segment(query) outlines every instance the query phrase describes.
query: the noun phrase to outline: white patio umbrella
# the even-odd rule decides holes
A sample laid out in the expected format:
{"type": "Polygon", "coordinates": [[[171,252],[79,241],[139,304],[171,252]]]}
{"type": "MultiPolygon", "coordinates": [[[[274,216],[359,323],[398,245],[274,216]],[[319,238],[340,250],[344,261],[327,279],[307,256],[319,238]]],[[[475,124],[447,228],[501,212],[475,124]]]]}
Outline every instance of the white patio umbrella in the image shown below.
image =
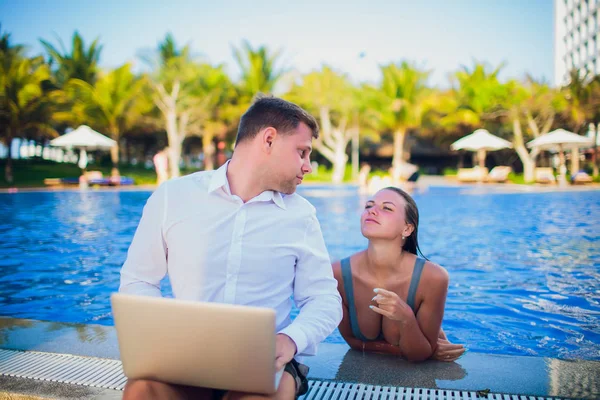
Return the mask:
{"type": "MultiPolygon", "coordinates": [[[[559,170],[560,174],[559,179],[561,183],[566,182],[566,169],[564,152],[565,148],[571,149],[573,153],[572,155],[574,159],[578,160],[578,152],[579,148],[590,146],[593,142],[593,140],[587,137],[579,135],[563,129],[558,129],[539,137],[527,143],[527,146],[531,148],[536,147],[545,150],[558,151],[559,155],[559,161],[560,165],[559,170]]],[[[572,173],[576,173],[578,171],[572,171],[572,173]]]]}
{"type": "Polygon", "coordinates": [[[479,166],[483,168],[485,164],[486,151],[494,151],[512,147],[511,143],[503,139],[492,134],[485,129],[478,129],[472,133],[458,140],[451,144],[451,148],[454,150],[463,150],[474,151],[478,153],[479,166]]]}
{"type": "Polygon", "coordinates": [[[79,165],[83,170],[87,165],[87,151],[94,150],[108,150],[117,144],[116,141],[95,131],[86,125],[81,125],[76,129],[68,133],[50,141],[51,146],[80,149],[80,161],[79,165]]]}

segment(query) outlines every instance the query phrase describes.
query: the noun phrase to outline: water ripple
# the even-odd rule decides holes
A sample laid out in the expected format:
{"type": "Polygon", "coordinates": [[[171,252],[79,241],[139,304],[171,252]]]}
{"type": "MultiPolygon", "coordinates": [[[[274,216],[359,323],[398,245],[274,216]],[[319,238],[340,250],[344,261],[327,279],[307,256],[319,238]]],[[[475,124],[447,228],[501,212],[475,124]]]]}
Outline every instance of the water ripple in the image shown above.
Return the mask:
{"type": "MultiPolygon", "coordinates": [[[[414,196],[421,213],[420,244],[426,256],[449,271],[451,279],[443,327],[452,340],[464,343],[473,351],[492,353],[600,360],[600,197],[597,192],[525,194],[491,194],[484,191],[468,192],[455,188],[432,188],[428,192],[414,196]]],[[[116,192],[21,193],[0,195],[0,211],[4,217],[0,225],[0,315],[56,321],[113,324],[108,296],[119,287],[119,272],[149,192],[116,192]]],[[[332,261],[340,259],[367,246],[360,232],[359,217],[367,198],[348,187],[313,186],[299,191],[315,205],[332,261]]],[[[342,342],[337,330],[327,340],[331,342],[342,342]]],[[[171,294],[167,279],[161,283],[167,296],[171,294]]]]}

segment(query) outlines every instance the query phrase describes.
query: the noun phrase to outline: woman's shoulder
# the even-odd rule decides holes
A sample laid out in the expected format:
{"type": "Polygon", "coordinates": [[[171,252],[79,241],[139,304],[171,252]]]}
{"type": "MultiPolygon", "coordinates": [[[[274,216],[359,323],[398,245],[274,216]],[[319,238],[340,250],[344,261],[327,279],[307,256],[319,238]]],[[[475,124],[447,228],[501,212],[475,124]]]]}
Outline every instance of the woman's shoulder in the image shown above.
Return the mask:
{"type": "Polygon", "coordinates": [[[431,283],[437,283],[441,285],[447,285],[449,280],[449,276],[447,270],[443,267],[433,262],[426,260],[424,266],[422,274],[424,279],[431,283]]]}
{"type": "Polygon", "coordinates": [[[363,252],[364,251],[360,251],[358,252],[353,254],[349,256],[339,260],[333,262],[332,265],[333,270],[335,278],[340,278],[342,273],[342,262],[347,259],[350,260],[353,266],[356,266],[357,262],[360,262],[360,258],[363,252]]]}
{"type": "Polygon", "coordinates": [[[336,279],[341,279],[341,260],[337,260],[339,261],[334,261],[332,264],[333,274],[336,279]]]}

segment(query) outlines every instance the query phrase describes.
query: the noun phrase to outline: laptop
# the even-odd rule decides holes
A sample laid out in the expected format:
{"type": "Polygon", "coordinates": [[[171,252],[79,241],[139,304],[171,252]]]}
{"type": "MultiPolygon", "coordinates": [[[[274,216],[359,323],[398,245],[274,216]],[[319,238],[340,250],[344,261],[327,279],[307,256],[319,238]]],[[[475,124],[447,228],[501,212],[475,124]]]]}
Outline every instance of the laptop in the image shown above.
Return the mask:
{"type": "Polygon", "coordinates": [[[129,379],[147,379],[176,384],[263,394],[276,393],[283,370],[275,371],[275,311],[267,308],[191,301],[116,293],[110,296],[124,374],[129,379]]]}

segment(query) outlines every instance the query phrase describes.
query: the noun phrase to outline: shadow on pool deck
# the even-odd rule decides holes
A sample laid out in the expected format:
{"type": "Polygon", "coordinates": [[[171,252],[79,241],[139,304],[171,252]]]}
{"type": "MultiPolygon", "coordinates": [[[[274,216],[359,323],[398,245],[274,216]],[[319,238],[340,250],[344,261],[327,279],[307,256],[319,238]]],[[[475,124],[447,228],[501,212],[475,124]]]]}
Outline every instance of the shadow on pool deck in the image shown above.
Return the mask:
{"type": "MultiPolygon", "coordinates": [[[[432,361],[415,364],[386,355],[366,354],[349,349],[346,345],[324,343],[319,348],[318,357],[305,357],[304,362],[311,367],[309,378],[379,385],[463,390],[469,391],[487,389],[494,392],[540,396],[552,396],[594,399],[600,397],[600,362],[579,360],[571,361],[539,357],[507,356],[477,353],[468,353],[455,363],[447,363],[432,361]]],[[[27,350],[119,359],[119,352],[115,328],[109,326],[59,323],[0,317],[0,349],[27,350]]],[[[13,380],[16,386],[23,386],[22,379],[1,377],[0,386],[8,388],[8,380],[13,380]]]]}

